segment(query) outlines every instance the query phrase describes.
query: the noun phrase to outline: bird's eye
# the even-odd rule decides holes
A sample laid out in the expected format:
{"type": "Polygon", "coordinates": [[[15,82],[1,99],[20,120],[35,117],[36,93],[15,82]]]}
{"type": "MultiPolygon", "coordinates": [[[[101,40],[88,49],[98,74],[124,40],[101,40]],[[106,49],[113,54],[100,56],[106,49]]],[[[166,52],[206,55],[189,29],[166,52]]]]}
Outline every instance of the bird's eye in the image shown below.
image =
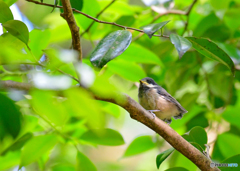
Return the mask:
{"type": "Polygon", "coordinates": [[[147,83],[152,84],[152,81],[151,80],[147,80],[147,83]]]}

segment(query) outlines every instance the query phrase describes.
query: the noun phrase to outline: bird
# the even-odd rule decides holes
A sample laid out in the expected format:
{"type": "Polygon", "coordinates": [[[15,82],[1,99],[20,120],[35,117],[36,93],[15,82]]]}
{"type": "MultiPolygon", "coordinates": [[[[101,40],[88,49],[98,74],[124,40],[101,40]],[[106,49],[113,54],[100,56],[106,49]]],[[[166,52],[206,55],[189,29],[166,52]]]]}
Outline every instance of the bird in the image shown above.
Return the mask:
{"type": "Polygon", "coordinates": [[[172,122],[171,118],[178,119],[180,119],[184,116],[182,115],[188,112],[188,111],[182,107],[180,103],[173,97],[163,88],[155,82],[152,78],[148,77],[139,80],[140,84],[138,92],[138,97],[140,105],[151,113],[153,114],[153,116],[154,120],[156,116],[164,121],[169,124],[172,122]]]}

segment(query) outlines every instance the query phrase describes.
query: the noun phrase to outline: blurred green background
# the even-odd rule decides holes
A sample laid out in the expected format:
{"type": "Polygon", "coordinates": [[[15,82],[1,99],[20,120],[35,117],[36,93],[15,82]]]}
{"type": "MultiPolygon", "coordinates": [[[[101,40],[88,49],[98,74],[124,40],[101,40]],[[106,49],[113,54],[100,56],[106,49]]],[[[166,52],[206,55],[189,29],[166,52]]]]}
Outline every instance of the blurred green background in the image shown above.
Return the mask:
{"type": "MultiPolygon", "coordinates": [[[[150,24],[156,16],[155,23],[171,20],[163,29],[164,36],[174,33],[185,37],[189,36],[209,38],[230,56],[235,65],[235,77],[225,65],[202,55],[192,48],[179,59],[177,51],[169,39],[156,37],[150,38],[145,34],[130,30],[132,34],[132,41],[126,51],[108,63],[100,70],[93,67],[89,59],[91,53],[101,39],[110,33],[122,29],[115,26],[95,22],[89,31],[83,34],[81,38],[81,44],[83,52],[83,64],[77,64],[76,59],[76,52],[69,50],[71,46],[71,34],[67,23],[60,15],[60,10],[44,6],[21,0],[1,0],[0,4],[17,5],[23,22],[28,25],[29,33],[28,49],[25,43],[8,32],[3,27],[3,33],[0,37],[0,75],[1,81],[9,80],[28,83],[36,87],[27,91],[1,86],[0,101],[0,170],[17,170],[20,166],[23,171],[39,170],[54,171],[94,170],[107,171],[129,171],[158,170],[156,166],[156,156],[171,147],[164,139],[142,124],[131,119],[126,111],[119,106],[106,102],[93,100],[91,93],[81,88],[76,88],[77,82],[68,75],[75,77],[80,74],[82,84],[87,87],[93,92],[102,96],[111,97],[114,90],[128,94],[137,101],[138,87],[138,80],[147,76],[152,78],[182,104],[188,111],[181,120],[173,120],[170,126],[181,135],[198,126],[204,128],[207,134],[207,138],[200,134],[196,134],[210,146],[210,154],[213,162],[222,163],[228,158],[227,163],[240,163],[240,64],[240,0],[198,0],[194,5],[189,16],[172,14],[157,16],[170,11],[178,10],[187,11],[193,0],[148,0],[117,0],[98,17],[99,20],[113,22],[138,29],[142,26],[150,24]],[[186,20],[188,24],[185,31],[186,20]],[[73,61],[77,66],[75,70],[73,61]]],[[[160,166],[160,170],[164,170],[174,167],[182,167],[190,171],[199,170],[192,162],[175,150],[160,166]]],[[[75,7],[85,13],[94,17],[112,1],[108,0],[79,0],[75,7]]],[[[82,34],[93,21],[80,14],[73,13],[82,34]]],[[[54,0],[44,0],[44,3],[54,4],[54,0]]],[[[16,27],[20,34],[24,32],[20,27],[16,27]]],[[[1,16],[11,16],[8,12],[1,16]]],[[[230,168],[219,168],[226,171],[230,168]]]]}

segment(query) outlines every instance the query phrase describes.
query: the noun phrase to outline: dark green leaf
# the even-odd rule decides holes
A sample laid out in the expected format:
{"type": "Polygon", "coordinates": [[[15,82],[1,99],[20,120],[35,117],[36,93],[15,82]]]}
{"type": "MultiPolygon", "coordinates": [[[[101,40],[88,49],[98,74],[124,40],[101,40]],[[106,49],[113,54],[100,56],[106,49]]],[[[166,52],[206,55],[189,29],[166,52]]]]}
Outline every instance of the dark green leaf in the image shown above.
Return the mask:
{"type": "Polygon", "coordinates": [[[18,135],[20,131],[21,127],[21,114],[19,110],[15,105],[12,100],[11,100],[7,97],[4,95],[0,93],[0,139],[3,138],[6,133],[8,133],[14,138],[16,138],[18,135]]]}
{"type": "Polygon", "coordinates": [[[92,53],[90,57],[90,60],[93,65],[99,68],[101,68],[111,60],[123,53],[127,48],[131,42],[132,36],[132,35],[129,31],[123,30],[120,30],[113,32],[108,35],[100,41],[92,53]]]}
{"type": "Polygon", "coordinates": [[[97,171],[96,167],[95,166],[89,158],[82,153],[78,152],[77,155],[77,169],[75,170],[82,171],[97,171]]]}
{"type": "Polygon", "coordinates": [[[164,171],[189,171],[189,170],[182,167],[175,167],[167,169],[164,171]]]}
{"type": "Polygon", "coordinates": [[[23,149],[21,154],[21,158],[20,167],[25,166],[31,163],[32,162],[36,161],[38,159],[44,154],[53,148],[57,142],[58,141],[56,136],[54,135],[40,135],[42,136],[37,136],[32,138],[31,140],[26,143],[23,149]]]}
{"type": "Polygon", "coordinates": [[[1,25],[9,32],[9,33],[16,37],[27,45],[29,40],[29,32],[27,26],[22,21],[14,20],[10,20],[1,25]]]}
{"type": "Polygon", "coordinates": [[[225,65],[232,71],[233,75],[235,74],[235,69],[234,64],[231,58],[220,48],[214,43],[211,41],[207,39],[203,38],[187,37],[187,39],[191,42],[193,46],[197,51],[205,56],[215,60],[225,65]]]}
{"type": "Polygon", "coordinates": [[[27,133],[25,134],[21,137],[9,147],[1,153],[3,154],[1,155],[5,155],[7,152],[11,151],[15,151],[21,149],[26,142],[32,138],[33,134],[31,133],[27,133]]]}
{"type": "Polygon", "coordinates": [[[163,161],[176,149],[173,148],[171,148],[167,150],[160,153],[156,158],[156,163],[158,170],[160,166],[163,161]]]}
{"type": "Polygon", "coordinates": [[[9,7],[4,1],[0,0],[0,23],[5,23],[7,21],[15,19],[13,17],[13,15],[9,7]]]}
{"type": "Polygon", "coordinates": [[[216,16],[214,12],[211,13],[207,16],[202,19],[196,26],[194,30],[194,34],[197,38],[198,37],[202,36],[205,31],[206,33],[206,30],[215,25],[219,22],[219,18],[216,16]]]}
{"type": "Polygon", "coordinates": [[[185,38],[176,34],[170,34],[170,39],[172,43],[172,45],[173,43],[178,52],[179,56],[179,58],[181,58],[187,50],[191,48],[192,45],[191,42],[190,42],[185,38]]]}
{"type": "MultiPolygon", "coordinates": [[[[79,11],[81,11],[83,6],[83,0],[70,0],[71,6],[73,8],[79,11]]],[[[63,8],[60,8],[61,13],[65,12],[63,10],[63,8]]],[[[60,1],[60,6],[62,6],[62,4],[61,0],[60,1]]],[[[73,13],[76,13],[74,10],[73,13]]]]}
{"type": "Polygon", "coordinates": [[[233,167],[222,167],[221,170],[223,171],[227,170],[225,171],[230,171],[228,170],[233,171],[237,171],[239,170],[240,162],[240,154],[236,154],[238,155],[235,155],[226,159],[221,162],[222,163],[228,163],[229,165],[233,164],[235,164],[231,166],[233,167]]]}
{"type": "Polygon", "coordinates": [[[90,130],[83,134],[80,138],[82,140],[92,143],[102,145],[112,146],[116,146],[121,145],[125,143],[123,138],[120,133],[114,130],[110,129],[106,128],[108,129],[100,129],[90,130]]]}
{"type": "Polygon", "coordinates": [[[124,157],[127,157],[139,154],[147,151],[157,146],[155,144],[153,141],[151,136],[141,136],[139,137],[138,137],[131,142],[124,154],[124,157]]]}
{"type": "Polygon", "coordinates": [[[205,148],[205,144],[207,144],[207,134],[205,130],[201,127],[199,126],[197,126],[193,128],[188,132],[181,136],[197,148],[202,152],[205,148]]]}
{"type": "Polygon", "coordinates": [[[149,37],[150,39],[153,35],[153,34],[166,25],[170,20],[166,21],[163,21],[165,22],[151,24],[144,26],[143,26],[139,28],[143,29],[144,33],[146,33],[149,37]]]}

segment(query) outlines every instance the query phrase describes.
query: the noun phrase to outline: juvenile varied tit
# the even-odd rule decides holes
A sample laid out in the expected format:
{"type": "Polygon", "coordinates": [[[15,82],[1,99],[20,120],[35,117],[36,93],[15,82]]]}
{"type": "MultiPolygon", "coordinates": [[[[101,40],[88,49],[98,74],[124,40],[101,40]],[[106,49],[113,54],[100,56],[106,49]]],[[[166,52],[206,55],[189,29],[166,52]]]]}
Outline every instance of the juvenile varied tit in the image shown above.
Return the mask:
{"type": "Polygon", "coordinates": [[[152,78],[147,77],[140,80],[139,92],[138,94],[139,102],[144,108],[152,113],[155,119],[156,116],[169,124],[171,123],[171,116],[175,119],[180,119],[184,116],[182,115],[188,112],[188,111],[182,107],[180,103],[174,98],[163,88],[156,83],[152,78]]]}

